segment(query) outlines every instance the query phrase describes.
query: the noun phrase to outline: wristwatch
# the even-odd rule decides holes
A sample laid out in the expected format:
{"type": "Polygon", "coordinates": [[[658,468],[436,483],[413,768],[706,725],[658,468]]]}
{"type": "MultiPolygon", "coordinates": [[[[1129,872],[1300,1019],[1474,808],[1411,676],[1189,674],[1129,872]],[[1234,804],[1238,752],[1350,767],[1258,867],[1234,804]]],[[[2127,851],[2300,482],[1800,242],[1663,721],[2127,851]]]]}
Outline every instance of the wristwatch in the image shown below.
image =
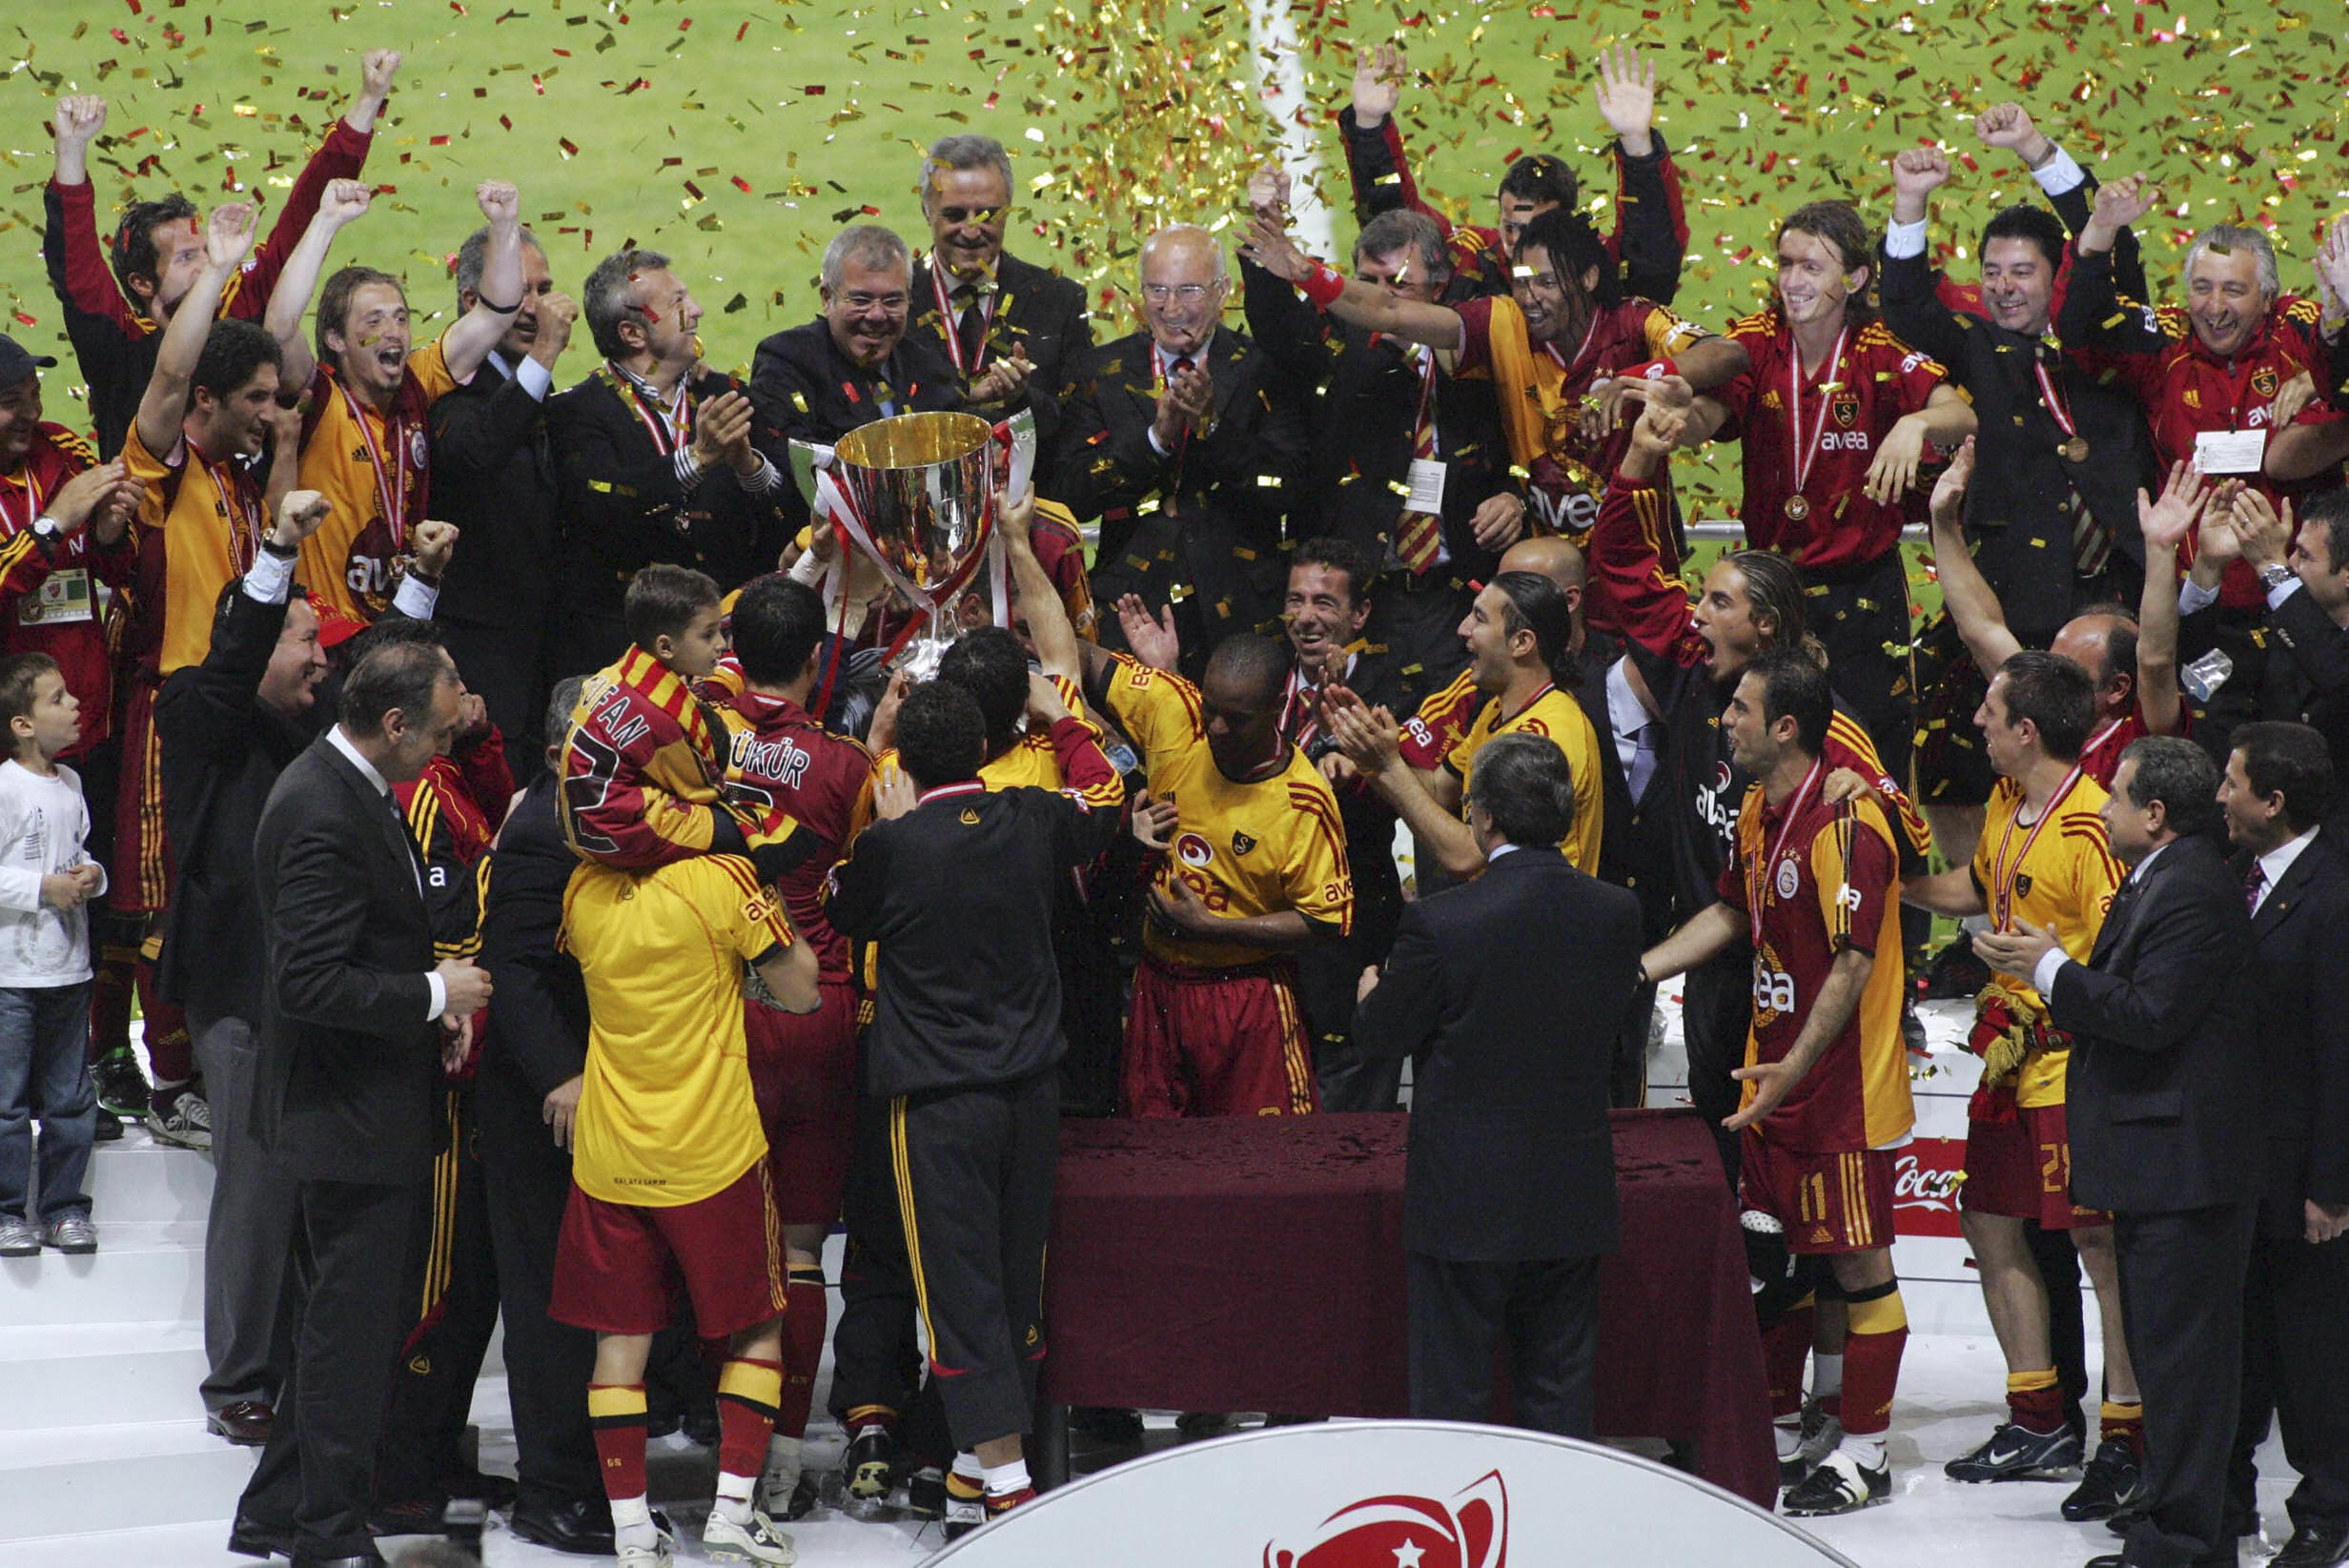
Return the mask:
{"type": "Polygon", "coordinates": [[[63,527],[51,517],[43,514],[34,519],[31,529],[36,540],[46,552],[57,545],[65,537],[63,527]]]}
{"type": "Polygon", "coordinates": [[[2293,573],[2286,564],[2272,562],[2258,569],[2257,579],[2263,590],[2271,594],[2293,578],[2293,573]]]}

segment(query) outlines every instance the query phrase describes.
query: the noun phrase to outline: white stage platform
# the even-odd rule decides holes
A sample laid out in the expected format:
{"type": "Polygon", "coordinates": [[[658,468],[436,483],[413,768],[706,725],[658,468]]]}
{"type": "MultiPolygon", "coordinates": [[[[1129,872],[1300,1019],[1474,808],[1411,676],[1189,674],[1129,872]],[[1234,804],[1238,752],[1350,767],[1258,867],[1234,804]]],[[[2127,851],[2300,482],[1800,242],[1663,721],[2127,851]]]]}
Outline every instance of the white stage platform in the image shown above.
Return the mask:
{"type": "MultiPolygon", "coordinates": [[[[153,1145],[135,1128],[119,1144],[101,1146],[92,1166],[103,1251],[89,1258],[0,1259],[0,1561],[11,1568],[231,1568],[251,1562],[224,1551],[229,1518],[255,1456],[205,1435],[196,1389],[201,1376],[201,1236],[211,1171],[205,1156],[153,1145]]],[[[1939,1466],[1984,1436],[2002,1410],[2003,1367],[1986,1326],[1962,1242],[1910,1235],[1895,1250],[1912,1325],[1891,1432],[1894,1500],[1850,1518],[1815,1522],[1816,1537],[1868,1568],[2070,1568],[2113,1546],[2102,1527],[2066,1525],[2055,1513],[2066,1487],[2043,1483],[1965,1488],[1945,1480],[1939,1466]]],[[[870,1525],[823,1514],[791,1528],[807,1568],[870,1568],[919,1563],[942,1545],[935,1526],[870,1525]]],[[[1920,1136],[1961,1137],[1973,1060],[1953,1049],[1959,1008],[1944,1003],[1929,1009],[1935,1051],[1919,1065],[1920,1136]]],[[[655,1444],[653,1485],[680,1524],[697,1527],[715,1457],[672,1437],[655,1444]]],[[[474,1402],[485,1468],[511,1473],[513,1452],[502,1372],[494,1355],[474,1402]]],[[[2244,1545],[2243,1562],[2260,1562],[2290,1532],[2281,1506],[2292,1478],[2274,1441],[2261,1456],[2260,1501],[2269,1537],[2244,1545]]],[[[491,1568],[585,1562],[513,1539],[494,1520],[484,1547],[491,1568]]],[[[1684,1098],[1676,1019],[1651,1070],[1654,1104],[1684,1098]]],[[[842,1442],[837,1428],[821,1425],[811,1435],[811,1459],[829,1463],[842,1442]]],[[[1151,1418],[1150,1447],[1174,1442],[1171,1415],[1151,1418]]],[[[700,1560],[696,1532],[689,1528],[680,1560],[700,1560]]],[[[1180,1530],[1179,1516],[1139,1524],[1140,1528],[1180,1530]]]]}

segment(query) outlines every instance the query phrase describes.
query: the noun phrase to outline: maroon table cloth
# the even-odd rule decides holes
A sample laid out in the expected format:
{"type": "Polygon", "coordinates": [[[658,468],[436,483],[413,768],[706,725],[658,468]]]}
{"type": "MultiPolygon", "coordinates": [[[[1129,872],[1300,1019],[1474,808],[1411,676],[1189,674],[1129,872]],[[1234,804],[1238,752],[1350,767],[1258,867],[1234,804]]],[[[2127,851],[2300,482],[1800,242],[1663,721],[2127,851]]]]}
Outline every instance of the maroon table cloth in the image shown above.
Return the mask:
{"type": "MultiPolygon", "coordinates": [[[[1062,1404],[1360,1416],[1407,1415],[1406,1286],[1400,1239],[1407,1116],[1327,1114],[1310,1117],[1065,1123],[1047,1283],[1044,1398],[1062,1404]]],[[[1704,1477],[1768,1508],[1777,1493],[1765,1373],[1741,1236],[1711,1138],[1691,1110],[1637,1110],[1613,1113],[1624,1247],[1603,1266],[1596,1410],[1602,1434],[1692,1441],[1704,1477]]]]}

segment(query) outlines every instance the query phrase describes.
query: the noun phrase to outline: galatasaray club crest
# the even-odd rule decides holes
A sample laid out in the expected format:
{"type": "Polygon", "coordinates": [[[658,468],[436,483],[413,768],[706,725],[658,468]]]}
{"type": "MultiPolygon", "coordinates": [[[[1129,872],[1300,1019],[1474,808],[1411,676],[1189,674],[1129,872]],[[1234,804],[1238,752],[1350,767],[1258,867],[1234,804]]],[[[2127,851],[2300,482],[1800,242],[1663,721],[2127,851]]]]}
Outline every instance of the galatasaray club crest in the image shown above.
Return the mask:
{"type": "Polygon", "coordinates": [[[1507,1505],[1505,1483],[1496,1469],[1446,1501],[1402,1495],[1379,1496],[1348,1505],[1324,1519],[1306,1545],[1297,1548],[1267,1543],[1260,1568],[1506,1568],[1507,1505]]]}
{"type": "Polygon", "coordinates": [[[2278,377],[2275,367],[2262,365],[2254,370],[2251,379],[2253,390],[2259,397],[2272,398],[2278,389],[2278,377]]]}
{"type": "Polygon", "coordinates": [[[2019,898],[2026,898],[2030,896],[2032,886],[2032,880],[2029,873],[2018,872],[2014,880],[2015,894],[2019,898]]]}
{"type": "Polygon", "coordinates": [[[1836,397],[1830,405],[1832,417],[1839,428],[1846,430],[1854,429],[1859,416],[1859,404],[1855,398],[1836,397]]]}
{"type": "Polygon", "coordinates": [[[1205,868],[1214,859],[1212,846],[1202,835],[1193,831],[1187,831],[1180,834],[1174,842],[1174,848],[1176,858],[1184,865],[1195,869],[1205,868]]]}
{"type": "Polygon", "coordinates": [[[1799,870],[1795,862],[1791,858],[1780,860],[1775,874],[1775,886],[1778,897],[1782,900],[1792,900],[1798,892],[1800,884],[1799,870]]]}

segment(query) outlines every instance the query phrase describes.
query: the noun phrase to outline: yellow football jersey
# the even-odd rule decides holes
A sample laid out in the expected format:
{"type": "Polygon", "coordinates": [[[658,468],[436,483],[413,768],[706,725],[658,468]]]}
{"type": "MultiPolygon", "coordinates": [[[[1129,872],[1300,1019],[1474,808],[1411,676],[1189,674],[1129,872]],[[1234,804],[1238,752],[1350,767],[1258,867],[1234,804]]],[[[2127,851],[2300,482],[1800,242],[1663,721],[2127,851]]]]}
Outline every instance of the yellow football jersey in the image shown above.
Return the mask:
{"type": "Polygon", "coordinates": [[[583,862],[566,886],[562,944],[581,963],[592,1016],[583,1089],[574,1127],[573,1177],[582,1192],[606,1201],[646,1207],[683,1206],[723,1191],[763,1156],[767,1147],[753,1096],[746,1058],[743,966],[795,939],[782,906],[740,856],[698,856],[637,874],[583,862]]]}
{"type": "MultiPolygon", "coordinates": [[[[991,792],[1025,786],[1059,791],[1066,786],[1049,730],[1031,727],[1011,747],[982,764],[977,776],[991,792]]],[[[1123,804],[1123,784],[1113,778],[1080,792],[1089,806],[1115,810],[1123,804]]],[[[1064,678],[1051,677],[1053,686],[1072,715],[1086,722],[1098,743],[1101,729],[1088,718],[1078,686],[1064,678]]],[[[873,781],[876,787],[895,777],[899,770],[897,750],[891,746],[875,757],[873,781]]]]}
{"type": "Polygon", "coordinates": [[[326,374],[313,377],[313,427],[306,432],[300,458],[298,484],[325,495],[333,506],[326,522],[301,543],[297,573],[313,596],[359,620],[372,620],[387,606],[395,590],[387,570],[393,559],[406,550],[407,529],[423,518],[428,472],[427,409],[458,385],[447,368],[443,342],[438,339],[413,351],[406,363],[408,380],[391,415],[345,395],[326,374]],[[408,507],[407,518],[386,518],[386,498],[393,507],[408,507]]]}
{"type": "MultiPolygon", "coordinates": [[[[1342,933],[1351,929],[1354,897],[1345,836],[1334,793],[1313,764],[1292,745],[1284,768],[1251,784],[1233,783],[1217,768],[1208,746],[1198,690],[1183,678],[1121,659],[1107,690],[1111,717],[1145,750],[1151,796],[1175,803],[1179,821],[1155,876],[1161,888],[1179,876],[1215,914],[1245,918],[1294,909],[1342,933]]],[[[1261,947],[1172,936],[1153,923],[1145,928],[1145,949],[1163,962],[1186,967],[1223,968],[1261,963],[1270,955],[1261,947]]]]}
{"type": "Polygon", "coordinates": [[[1559,847],[1570,864],[1588,874],[1598,875],[1603,821],[1603,778],[1596,731],[1576,699],[1552,685],[1513,714],[1503,719],[1499,699],[1487,700],[1465,734],[1444,760],[1443,766],[1460,781],[1464,799],[1478,751],[1497,736],[1520,733],[1547,737],[1558,745],[1569,764],[1576,806],[1572,830],[1559,847]]]}
{"type": "MultiPolygon", "coordinates": [[[[1986,807],[1984,826],[1971,867],[1972,879],[1994,921],[2024,922],[2055,932],[2065,951],[2080,963],[2088,962],[2110,903],[2125,873],[2110,852],[2107,831],[2099,813],[2109,792],[2084,774],[2075,778],[2036,823],[2016,820],[2024,794],[2017,780],[1999,778],[1986,807]]],[[[2064,1104],[2069,1050],[2031,1051],[2015,1084],[2018,1106],[2028,1109],[2064,1104]]],[[[1993,971],[1992,984],[2013,999],[2018,1013],[2033,1020],[2046,1017],[2046,1005],[2028,978],[1993,971]]]]}

